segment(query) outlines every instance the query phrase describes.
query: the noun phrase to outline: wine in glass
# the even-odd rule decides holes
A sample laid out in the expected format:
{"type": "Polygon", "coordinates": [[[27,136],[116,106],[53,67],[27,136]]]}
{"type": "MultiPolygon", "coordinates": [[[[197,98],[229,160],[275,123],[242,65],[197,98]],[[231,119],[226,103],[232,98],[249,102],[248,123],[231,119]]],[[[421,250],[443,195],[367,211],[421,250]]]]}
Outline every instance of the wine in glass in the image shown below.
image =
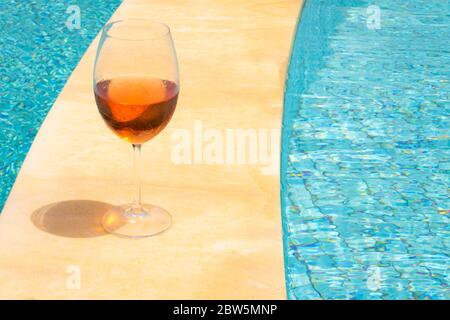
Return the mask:
{"type": "Polygon", "coordinates": [[[171,225],[171,216],[167,211],[159,207],[141,203],[140,161],[142,144],[155,136],[164,129],[170,120],[175,110],[179,91],[178,65],[174,46],[169,27],[164,24],[138,19],[130,19],[111,22],[106,25],[103,30],[97,52],[94,70],[94,93],[99,112],[108,127],[119,137],[132,145],[134,152],[134,164],[136,191],[136,197],[135,202],[119,206],[105,214],[102,221],[103,226],[108,232],[125,237],[140,238],[154,235],[163,232],[171,225]]]}

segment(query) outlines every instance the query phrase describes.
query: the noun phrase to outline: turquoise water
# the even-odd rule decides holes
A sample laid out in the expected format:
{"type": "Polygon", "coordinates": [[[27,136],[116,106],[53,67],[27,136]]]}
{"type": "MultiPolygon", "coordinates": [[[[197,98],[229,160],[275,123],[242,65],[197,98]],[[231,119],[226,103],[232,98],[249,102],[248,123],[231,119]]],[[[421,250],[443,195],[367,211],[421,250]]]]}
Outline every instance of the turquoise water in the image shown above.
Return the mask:
{"type": "Polygon", "coordinates": [[[121,2],[120,0],[99,0],[95,1],[83,0],[72,1],[18,0],[1,0],[0,5],[0,121],[0,213],[26,154],[42,122],[72,71],[95,36],[121,2]],[[80,10],[80,29],[70,29],[65,25],[73,11],[66,12],[70,5],[77,5],[80,10]]]}
{"type": "Polygon", "coordinates": [[[287,290],[289,299],[449,299],[450,207],[449,193],[450,153],[450,119],[449,86],[450,64],[450,27],[449,4],[447,0],[359,0],[307,0],[297,32],[288,74],[283,125],[282,176],[281,180],[287,290]],[[379,6],[380,20],[373,15],[373,9],[366,11],[369,5],[379,6]]]}

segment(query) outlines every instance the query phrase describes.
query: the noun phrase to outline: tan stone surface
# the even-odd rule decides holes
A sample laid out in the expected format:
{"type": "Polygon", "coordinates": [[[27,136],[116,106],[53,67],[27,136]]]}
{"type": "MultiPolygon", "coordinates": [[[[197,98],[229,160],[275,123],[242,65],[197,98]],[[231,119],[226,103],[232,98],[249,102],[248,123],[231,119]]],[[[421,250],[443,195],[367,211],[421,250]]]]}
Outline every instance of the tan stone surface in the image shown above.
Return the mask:
{"type": "Polygon", "coordinates": [[[143,197],[146,202],[157,204],[169,210],[174,218],[174,224],[168,231],[158,236],[141,240],[128,240],[104,234],[97,221],[109,204],[120,204],[132,199],[132,148],[112,134],[102,122],[94,102],[92,88],[92,73],[96,42],[91,45],[54,105],[39,132],[22,168],[0,218],[0,298],[26,299],[127,298],[190,298],[197,299],[220,298],[265,298],[284,299],[285,295],[278,174],[263,176],[258,165],[176,165],[171,161],[172,135],[176,129],[192,129],[195,121],[201,121],[205,129],[249,128],[262,129],[281,128],[282,103],[285,70],[301,1],[239,0],[200,0],[192,1],[170,0],[125,0],[112,18],[150,18],[165,22],[171,27],[179,59],[181,78],[181,92],[176,112],[169,126],[158,136],[143,147],[143,197]],[[73,290],[66,285],[70,278],[71,266],[80,267],[82,288],[73,290]]]}

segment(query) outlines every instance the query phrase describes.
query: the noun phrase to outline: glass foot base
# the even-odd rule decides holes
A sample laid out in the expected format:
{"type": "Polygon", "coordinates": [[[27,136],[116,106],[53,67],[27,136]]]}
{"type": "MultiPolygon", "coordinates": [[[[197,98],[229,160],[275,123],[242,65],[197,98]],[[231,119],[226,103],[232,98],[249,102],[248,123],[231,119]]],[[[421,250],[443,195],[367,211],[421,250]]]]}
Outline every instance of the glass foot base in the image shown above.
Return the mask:
{"type": "Polygon", "coordinates": [[[132,238],[141,238],[153,236],[161,233],[170,227],[172,220],[171,215],[165,210],[159,207],[147,204],[143,204],[139,206],[131,204],[124,205],[115,207],[105,214],[102,219],[102,225],[105,230],[110,233],[121,237],[132,238]]]}

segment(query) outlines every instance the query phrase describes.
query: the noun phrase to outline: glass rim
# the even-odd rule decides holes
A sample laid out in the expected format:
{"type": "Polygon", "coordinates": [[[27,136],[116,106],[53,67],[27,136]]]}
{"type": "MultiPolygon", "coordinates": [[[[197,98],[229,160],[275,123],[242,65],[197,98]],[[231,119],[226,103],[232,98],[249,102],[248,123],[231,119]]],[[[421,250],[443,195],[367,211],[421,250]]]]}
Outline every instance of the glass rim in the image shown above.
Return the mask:
{"type": "Polygon", "coordinates": [[[165,37],[171,34],[170,29],[168,25],[164,23],[148,19],[131,18],[129,19],[123,19],[113,20],[105,24],[102,30],[102,35],[109,38],[127,41],[142,41],[153,40],[165,37]],[[141,23],[143,24],[139,25],[145,27],[145,25],[150,26],[157,26],[164,30],[162,33],[155,35],[150,35],[134,37],[132,36],[129,37],[117,36],[110,34],[110,30],[111,30],[113,26],[123,24],[121,23],[133,22],[137,24],[141,23]]]}

